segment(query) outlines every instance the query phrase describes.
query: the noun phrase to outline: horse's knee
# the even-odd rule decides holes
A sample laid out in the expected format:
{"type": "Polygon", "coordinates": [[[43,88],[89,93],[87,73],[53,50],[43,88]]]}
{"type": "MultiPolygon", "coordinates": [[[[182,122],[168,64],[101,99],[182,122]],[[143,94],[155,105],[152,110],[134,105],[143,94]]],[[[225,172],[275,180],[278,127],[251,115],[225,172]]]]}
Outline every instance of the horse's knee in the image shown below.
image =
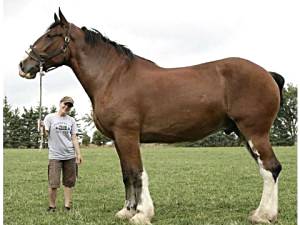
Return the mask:
{"type": "Polygon", "coordinates": [[[276,182],[281,170],[282,170],[282,167],[280,163],[277,159],[274,153],[271,145],[269,141],[266,141],[265,137],[260,139],[257,139],[252,142],[252,140],[248,140],[247,147],[253,157],[258,163],[261,162],[261,166],[266,170],[272,173],[272,175],[275,181],[276,182]]]}
{"type": "Polygon", "coordinates": [[[273,176],[275,182],[276,182],[279,175],[282,169],[282,167],[280,163],[276,158],[275,156],[273,157],[272,158],[268,160],[264,160],[263,164],[265,169],[271,172],[273,176]]]}
{"type": "Polygon", "coordinates": [[[122,171],[123,177],[123,182],[125,186],[129,185],[133,185],[135,187],[142,187],[142,182],[141,177],[142,171],[137,170],[139,169],[135,169],[129,168],[131,169],[125,169],[122,171]]]}

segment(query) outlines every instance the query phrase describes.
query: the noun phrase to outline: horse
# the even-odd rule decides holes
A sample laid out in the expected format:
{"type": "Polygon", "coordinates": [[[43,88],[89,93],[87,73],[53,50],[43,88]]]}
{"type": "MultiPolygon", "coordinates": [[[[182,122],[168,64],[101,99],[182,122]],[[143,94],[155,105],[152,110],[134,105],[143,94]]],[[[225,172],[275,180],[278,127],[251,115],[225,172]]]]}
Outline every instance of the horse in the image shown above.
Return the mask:
{"type": "Polygon", "coordinates": [[[181,68],[163,68],[149,60],[134,54],[130,49],[107,38],[95,29],[80,28],[67,21],[60,9],[58,15],[54,12],[54,21],[43,35],[37,39],[27,52],[28,56],[19,63],[19,76],[29,79],[34,79],[41,68],[46,72],[64,65],[71,68],[92,102],[93,112],[93,117],[96,127],[106,136],[114,140],[116,150],[119,158],[125,189],[125,205],[116,215],[120,219],[128,219],[135,224],[151,224],[151,220],[154,215],[154,205],[150,194],[148,176],[142,162],[139,143],[169,143],[198,140],[220,130],[230,133],[234,132],[239,136],[256,162],[263,180],[263,190],[259,207],[249,215],[250,221],[256,223],[270,223],[276,221],[278,214],[278,179],[282,167],[275,155],[269,140],[269,132],[280,108],[284,78],[279,74],[267,71],[260,66],[245,59],[233,57],[181,68]]]}

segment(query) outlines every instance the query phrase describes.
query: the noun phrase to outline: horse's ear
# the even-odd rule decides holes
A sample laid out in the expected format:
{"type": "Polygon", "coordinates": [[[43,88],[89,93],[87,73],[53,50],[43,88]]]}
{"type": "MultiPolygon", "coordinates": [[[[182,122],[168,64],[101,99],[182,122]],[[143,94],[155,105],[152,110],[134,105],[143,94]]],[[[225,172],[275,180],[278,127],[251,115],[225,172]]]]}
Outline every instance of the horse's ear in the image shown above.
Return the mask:
{"type": "Polygon", "coordinates": [[[67,21],[62,13],[60,7],[59,10],[59,16],[61,24],[66,25],[68,24],[68,21],[67,21]]]}
{"type": "Polygon", "coordinates": [[[54,13],[54,17],[55,23],[58,23],[59,21],[59,19],[56,13],[54,13]]]}

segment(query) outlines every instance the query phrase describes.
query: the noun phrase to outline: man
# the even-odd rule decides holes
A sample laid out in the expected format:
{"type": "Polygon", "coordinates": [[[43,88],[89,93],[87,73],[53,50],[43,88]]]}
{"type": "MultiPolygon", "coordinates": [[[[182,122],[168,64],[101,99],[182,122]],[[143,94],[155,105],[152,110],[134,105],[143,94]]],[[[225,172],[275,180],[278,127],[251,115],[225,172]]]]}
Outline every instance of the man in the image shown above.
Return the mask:
{"type": "Polygon", "coordinates": [[[49,158],[48,173],[48,178],[49,186],[48,190],[49,198],[49,206],[48,211],[53,213],[56,209],[56,202],[57,190],[60,186],[60,181],[61,171],[63,176],[62,178],[64,189],[64,206],[67,211],[71,209],[72,193],[72,189],[75,185],[76,177],[76,172],[77,164],[82,164],[82,157],[80,151],[78,140],[76,135],[77,131],[77,127],[74,118],[70,117],[68,114],[75,103],[71,97],[66,96],[61,99],[58,112],[49,114],[45,117],[44,121],[41,125],[44,127],[45,133],[48,137],[49,158]]]}

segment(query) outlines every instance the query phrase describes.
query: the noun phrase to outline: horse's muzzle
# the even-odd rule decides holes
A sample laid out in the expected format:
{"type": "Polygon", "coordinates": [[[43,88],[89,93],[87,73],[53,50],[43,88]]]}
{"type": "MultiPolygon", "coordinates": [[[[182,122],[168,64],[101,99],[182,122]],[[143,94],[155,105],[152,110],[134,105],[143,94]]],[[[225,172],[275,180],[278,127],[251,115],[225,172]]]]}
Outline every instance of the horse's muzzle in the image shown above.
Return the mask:
{"type": "Polygon", "coordinates": [[[28,72],[24,72],[24,65],[22,60],[19,65],[19,75],[24,78],[29,79],[33,79],[36,77],[36,73],[38,72],[35,72],[32,70],[28,72]]]}

